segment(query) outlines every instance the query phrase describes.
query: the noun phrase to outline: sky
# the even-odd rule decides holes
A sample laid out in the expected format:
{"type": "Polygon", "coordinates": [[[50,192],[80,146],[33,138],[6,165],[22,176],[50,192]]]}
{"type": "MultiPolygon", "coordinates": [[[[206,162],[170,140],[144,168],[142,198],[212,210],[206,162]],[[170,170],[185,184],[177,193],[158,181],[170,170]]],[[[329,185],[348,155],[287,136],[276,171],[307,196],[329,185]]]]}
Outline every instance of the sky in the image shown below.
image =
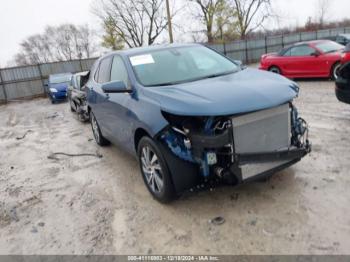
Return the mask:
{"type": "MultiPolygon", "coordinates": [[[[19,50],[19,43],[32,34],[42,33],[46,25],[58,25],[63,23],[84,24],[88,24],[95,29],[99,29],[99,22],[95,16],[91,13],[91,6],[95,0],[0,0],[0,67],[6,66],[7,64],[19,50]]],[[[280,16],[279,23],[274,22],[267,25],[271,27],[282,26],[294,26],[304,24],[309,16],[315,17],[316,2],[319,0],[273,0],[273,5],[274,11],[280,16]]],[[[344,18],[349,17],[350,4],[350,0],[330,0],[330,9],[328,15],[328,19],[333,20],[338,20],[344,18]]],[[[175,0],[179,2],[185,0],[175,0]]]]}

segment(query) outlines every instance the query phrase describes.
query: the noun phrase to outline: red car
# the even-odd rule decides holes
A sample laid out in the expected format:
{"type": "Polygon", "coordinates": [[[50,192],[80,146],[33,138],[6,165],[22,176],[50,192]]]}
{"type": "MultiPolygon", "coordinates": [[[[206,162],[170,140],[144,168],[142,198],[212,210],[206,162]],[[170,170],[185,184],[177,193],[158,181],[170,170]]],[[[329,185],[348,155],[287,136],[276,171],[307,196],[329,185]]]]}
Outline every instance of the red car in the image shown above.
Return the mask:
{"type": "Polygon", "coordinates": [[[316,40],[318,41],[313,41],[298,43],[284,49],[278,53],[267,54],[262,56],[261,61],[260,69],[265,70],[284,75],[289,78],[330,78],[335,79],[338,77],[337,73],[341,65],[341,62],[345,62],[346,58],[350,62],[350,55],[347,57],[343,54],[344,46],[332,41],[326,40],[316,40]]]}

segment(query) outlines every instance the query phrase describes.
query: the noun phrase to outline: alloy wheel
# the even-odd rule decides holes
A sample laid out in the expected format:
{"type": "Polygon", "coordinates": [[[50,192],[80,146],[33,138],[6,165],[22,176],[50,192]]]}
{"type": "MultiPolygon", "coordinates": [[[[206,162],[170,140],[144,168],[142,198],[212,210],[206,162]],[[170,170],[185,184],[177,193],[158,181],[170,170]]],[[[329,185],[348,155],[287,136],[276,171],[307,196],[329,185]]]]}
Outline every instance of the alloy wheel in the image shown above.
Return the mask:
{"type": "Polygon", "coordinates": [[[152,191],[153,193],[158,194],[162,192],[163,190],[164,185],[163,174],[161,166],[158,157],[155,152],[153,152],[151,148],[147,146],[142,147],[141,160],[142,170],[146,179],[146,181],[149,187],[152,191]]]}

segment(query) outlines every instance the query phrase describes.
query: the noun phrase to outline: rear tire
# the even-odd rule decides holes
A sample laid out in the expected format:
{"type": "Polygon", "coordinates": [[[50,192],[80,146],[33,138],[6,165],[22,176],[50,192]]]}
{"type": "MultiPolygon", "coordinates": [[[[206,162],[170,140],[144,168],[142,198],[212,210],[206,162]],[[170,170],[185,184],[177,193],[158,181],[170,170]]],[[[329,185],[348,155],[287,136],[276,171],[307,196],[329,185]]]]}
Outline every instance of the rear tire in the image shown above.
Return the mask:
{"type": "Polygon", "coordinates": [[[169,170],[164,157],[159,149],[157,145],[151,138],[145,136],[141,138],[141,139],[138,145],[138,149],[137,151],[140,168],[141,173],[145,184],[148,190],[155,199],[162,203],[168,203],[176,198],[176,194],[169,170]]]}
{"type": "Polygon", "coordinates": [[[270,67],[268,71],[273,73],[281,75],[281,71],[279,67],[275,66],[271,66],[273,67],[270,67]]]}
{"type": "Polygon", "coordinates": [[[332,66],[331,75],[331,79],[333,80],[337,80],[339,76],[339,69],[341,68],[341,64],[342,63],[338,62],[336,63],[332,66]]]}
{"type": "Polygon", "coordinates": [[[91,110],[90,114],[91,124],[91,125],[95,140],[98,145],[102,146],[106,146],[110,144],[110,142],[105,138],[103,136],[101,132],[100,128],[94,115],[91,110]]]}

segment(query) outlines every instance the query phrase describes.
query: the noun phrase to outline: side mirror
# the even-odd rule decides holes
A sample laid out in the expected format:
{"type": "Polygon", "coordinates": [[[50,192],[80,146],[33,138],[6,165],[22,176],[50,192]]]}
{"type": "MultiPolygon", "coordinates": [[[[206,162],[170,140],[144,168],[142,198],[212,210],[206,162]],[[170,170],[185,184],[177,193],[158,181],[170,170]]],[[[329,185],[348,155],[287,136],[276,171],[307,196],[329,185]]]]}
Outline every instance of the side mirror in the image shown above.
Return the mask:
{"type": "Polygon", "coordinates": [[[44,80],[44,86],[47,87],[48,87],[48,84],[49,86],[48,80],[44,80]]]}
{"type": "Polygon", "coordinates": [[[128,89],[123,81],[111,81],[113,82],[109,82],[101,85],[103,86],[101,87],[104,93],[132,93],[132,90],[128,89]]]}
{"type": "Polygon", "coordinates": [[[239,66],[241,67],[243,64],[244,63],[240,60],[234,60],[234,64],[235,63],[239,66]]]}
{"type": "Polygon", "coordinates": [[[238,65],[238,68],[239,66],[242,70],[247,68],[247,66],[243,64],[244,63],[240,60],[233,60],[234,63],[238,65]]]}
{"type": "Polygon", "coordinates": [[[317,57],[320,56],[320,53],[316,51],[312,53],[311,56],[317,57]]]}

